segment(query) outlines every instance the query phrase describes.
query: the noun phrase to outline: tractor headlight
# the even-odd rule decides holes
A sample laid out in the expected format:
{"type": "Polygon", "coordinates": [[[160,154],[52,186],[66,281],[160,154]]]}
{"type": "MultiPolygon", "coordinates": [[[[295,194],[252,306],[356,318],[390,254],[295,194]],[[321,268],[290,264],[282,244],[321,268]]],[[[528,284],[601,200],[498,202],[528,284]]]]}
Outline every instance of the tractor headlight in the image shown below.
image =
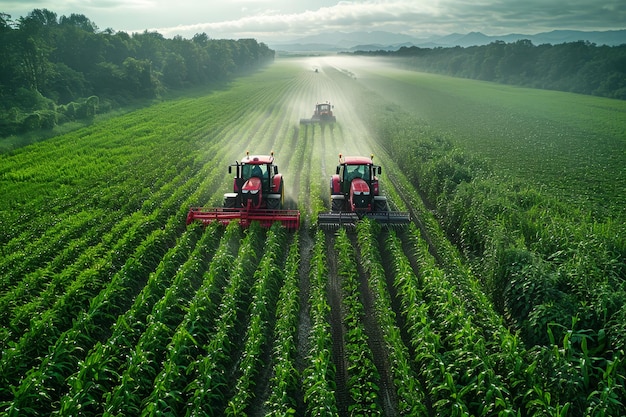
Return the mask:
{"type": "Polygon", "coordinates": [[[249,190],[250,194],[256,195],[259,191],[258,189],[254,190],[249,190]]]}

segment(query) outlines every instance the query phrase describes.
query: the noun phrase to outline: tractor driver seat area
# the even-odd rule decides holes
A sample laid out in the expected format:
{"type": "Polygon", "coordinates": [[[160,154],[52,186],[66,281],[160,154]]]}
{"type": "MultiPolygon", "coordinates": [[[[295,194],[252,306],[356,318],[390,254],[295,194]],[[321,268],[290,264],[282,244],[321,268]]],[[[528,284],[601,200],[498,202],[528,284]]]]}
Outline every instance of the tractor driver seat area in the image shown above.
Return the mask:
{"type": "Polygon", "coordinates": [[[266,175],[267,170],[264,165],[258,165],[246,164],[242,166],[241,177],[241,184],[238,186],[240,187],[248,180],[253,177],[257,177],[261,179],[262,185],[262,191],[265,193],[269,192],[269,180],[268,175],[266,175]]]}

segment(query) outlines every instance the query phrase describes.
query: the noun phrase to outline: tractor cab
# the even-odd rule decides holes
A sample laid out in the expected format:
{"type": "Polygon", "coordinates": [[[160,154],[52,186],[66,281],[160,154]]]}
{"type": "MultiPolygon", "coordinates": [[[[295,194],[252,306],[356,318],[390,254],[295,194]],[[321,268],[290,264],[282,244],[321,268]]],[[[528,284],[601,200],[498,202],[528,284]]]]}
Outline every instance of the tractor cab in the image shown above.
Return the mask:
{"type": "Polygon", "coordinates": [[[333,177],[334,193],[348,195],[350,192],[350,187],[354,185],[364,189],[360,192],[372,192],[372,195],[378,195],[378,179],[377,174],[380,174],[381,170],[380,166],[374,165],[371,158],[363,157],[346,157],[340,159],[340,163],[337,167],[336,172],[336,176],[333,177]],[[363,188],[365,185],[368,189],[367,191],[363,188]],[[359,183],[356,179],[362,180],[359,183]]]}
{"type": "MultiPolygon", "coordinates": [[[[240,163],[241,171],[239,178],[240,182],[243,184],[249,181],[253,178],[258,178],[261,182],[263,192],[267,193],[271,191],[270,186],[273,182],[274,176],[278,174],[278,167],[274,163],[274,155],[257,155],[253,156],[247,155],[240,163]]],[[[236,177],[234,181],[238,181],[236,177]]],[[[232,167],[237,165],[231,165],[232,167]]]]}
{"type": "Polygon", "coordinates": [[[320,103],[316,105],[316,113],[319,115],[331,115],[332,113],[332,107],[330,103],[320,103]]]}
{"type": "Polygon", "coordinates": [[[367,217],[390,227],[401,227],[411,222],[409,213],[391,211],[385,196],[380,194],[378,174],[381,175],[381,167],[373,164],[373,157],[353,156],[345,156],[340,155],[335,174],[331,176],[330,187],[330,194],[331,212],[318,214],[318,225],[325,229],[335,229],[339,227],[354,227],[361,218],[367,217]]]}
{"type": "Polygon", "coordinates": [[[244,159],[239,163],[229,166],[229,172],[232,172],[233,166],[236,170],[234,190],[236,192],[245,188],[253,187],[259,190],[259,183],[264,194],[273,191],[271,186],[274,184],[274,178],[278,173],[278,167],[273,164],[274,160],[273,154],[269,155],[254,155],[252,156],[248,153],[244,159]],[[259,180],[254,180],[255,177],[259,180]]]}

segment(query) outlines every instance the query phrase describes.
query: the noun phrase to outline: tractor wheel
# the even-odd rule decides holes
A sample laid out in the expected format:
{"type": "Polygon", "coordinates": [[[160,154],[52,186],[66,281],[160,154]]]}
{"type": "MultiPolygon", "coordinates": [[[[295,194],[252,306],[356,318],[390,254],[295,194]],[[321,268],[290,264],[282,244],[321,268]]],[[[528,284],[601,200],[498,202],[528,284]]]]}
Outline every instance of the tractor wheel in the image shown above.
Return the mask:
{"type": "Polygon", "coordinates": [[[268,195],[266,204],[268,209],[273,210],[278,210],[283,209],[284,203],[284,184],[282,180],[279,187],[278,193],[268,195]]]}
{"type": "Polygon", "coordinates": [[[378,212],[384,212],[389,211],[388,208],[387,201],[385,200],[376,200],[375,205],[375,211],[378,212]]]}
{"type": "Polygon", "coordinates": [[[275,210],[279,209],[280,205],[280,198],[268,197],[267,200],[267,208],[271,210],[275,210]]]}
{"type": "Polygon", "coordinates": [[[331,211],[334,212],[339,212],[343,211],[344,205],[344,200],[340,199],[332,199],[331,207],[331,211]]]}
{"type": "Polygon", "coordinates": [[[224,208],[235,208],[236,204],[236,198],[234,197],[226,197],[224,200],[224,208]]]}

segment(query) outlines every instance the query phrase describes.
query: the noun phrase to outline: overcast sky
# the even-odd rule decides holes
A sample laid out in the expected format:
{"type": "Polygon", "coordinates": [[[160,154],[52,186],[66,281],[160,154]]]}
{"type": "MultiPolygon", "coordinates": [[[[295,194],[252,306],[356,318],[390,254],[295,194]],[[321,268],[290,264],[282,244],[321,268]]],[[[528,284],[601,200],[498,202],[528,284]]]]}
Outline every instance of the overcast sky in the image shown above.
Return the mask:
{"type": "Polygon", "coordinates": [[[156,31],[167,37],[178,35],[189,38],[198,33],[205,33],[211,38],[254,38],[262,42],[273,42],[293,39],[325,31],[341,31],[345,32],[382,30],[422,37],[434,34],[465,33],[476,31],[489,35],[503,35],[511,33],[533,34],[557,29],[594,30],[626,29],[626,0],[375,0],[353,1],[321,0],[16,0],[0,0],[0,12],[9,14],[14,21],[35,9],[48,9],[59,16],[75,13],[85,15],[102,30],[110,28],[116,31],[135,32],[156,31]]]}

